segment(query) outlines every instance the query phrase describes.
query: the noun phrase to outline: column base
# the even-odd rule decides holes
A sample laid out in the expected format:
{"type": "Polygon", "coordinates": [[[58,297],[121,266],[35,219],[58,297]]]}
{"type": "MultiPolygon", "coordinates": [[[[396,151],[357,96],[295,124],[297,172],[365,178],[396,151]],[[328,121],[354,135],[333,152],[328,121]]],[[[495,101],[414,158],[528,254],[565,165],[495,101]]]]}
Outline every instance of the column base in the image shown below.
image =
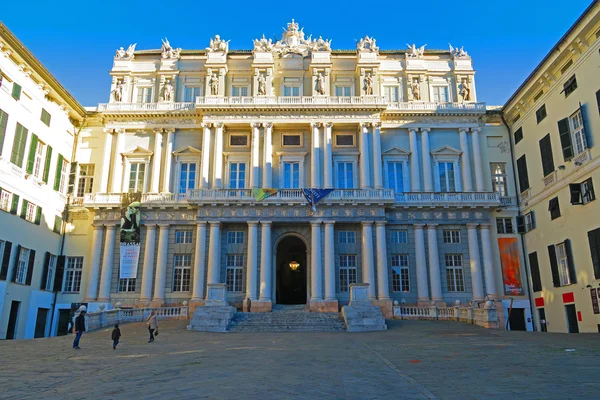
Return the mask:
{"type": "Polygon", "coordinates": [[[272,312],[272,302],[269,300],[257,300],[251,303],[250,311],[253,312],[272,312]]]}
{"type": "Polygon", "coordinates": [[[431,306],[431,300],[427,298],[428,299],[419,299],[417,302],[417,306],[422,307],[431,306]]]}
{"type": "Polygon", "coordinates": [[[137,303],[137,307],[140,308],[145,308],[150,306],[151,300],[149,299],[139,299],[137,303]]]}
{"type": "Polygon", "coordinates": [[[379,299],[378,304],[380,308],[384,318],[389,319],[393,318],[393,301],[389,298],[385,299],[379,299]]]}
{"type": "Polygon", "coordinates": [[[94,302],[103,303],[110,303],[110,298],[99,298],[94,302]]]}
{"type": "Polygon", "coordinates": [[[205,301],[202,299],[199,299],[195,300],[190,300],[188,304],[189,310],[189,314],[193,315],[197,308],[206,306],[205,305],[205,301]]]}
{"type": "Polygon", "coordinates": [[[338,300],[334,299],[327,299],[323,301],[323,311],[321,312],[339,312],[339,305],[338,300]]]}
{"type": "Polygon", "coordinates": [[[150,302],[149,307],[154,308],[163,307],[165,304],[165,300],[163,299],[154,299],[150,302]]]}
{"type": "Polygon", "coordinates": [[[309,308],[310,312],[325,312],[324,307],[325,309],[325,304],[324,300],[318,299],[311,299],[309,303],[309,308]]]}
{"type": "Polygon", "coordinates": [[[430,305],[430,306],[434,305],[438,307],[446,307],[447,305],[446,301],[442,299],[432,299],[430,305]]]}

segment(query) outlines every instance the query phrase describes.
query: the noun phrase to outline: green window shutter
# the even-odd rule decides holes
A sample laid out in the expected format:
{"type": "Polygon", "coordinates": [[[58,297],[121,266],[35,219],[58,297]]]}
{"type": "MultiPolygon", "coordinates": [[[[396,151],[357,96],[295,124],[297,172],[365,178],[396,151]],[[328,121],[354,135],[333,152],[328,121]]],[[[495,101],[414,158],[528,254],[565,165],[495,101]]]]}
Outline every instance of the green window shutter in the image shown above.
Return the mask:
{"type": "Polygon", "coordinates": [[[41,117],[41,121],[48,126],[50,126],[51,116],[45,109],[42,109],[41,117]]]}
{"type": "Polygon", "coordinates": [[[21,209],[21,213],[20,217],[23,219],[27,218],[26,217],[28,202],[27,200],[23,200],[21,209]]]}
{"type": "Polygon", "coordinates": [[[41,221],[42,212],[42,208],[38,206],[37,206],[35,219],[35,223],[36,225],[40,225],[41,221]]]}
{"type": "Polygon", "coordinates": [[[36,134],[32,134],[32,139],[30,144],[28,162],[27,160],[26,172],[30,174],[34,173],[33,172],[34,165],[35,161],[35,156],[38,142],[38,138],[36,134]]]}
{"type": "Polygon", "coordinates": [[[27,141],[28,130],[21,125],[22,124],[17,123],[17,124],[11,157],[11,162],[21,168],[23,167],[23,161],[25,150],[26,141],[27,141]]]}
{"type": "Polygon", "coordinates": [[[21,95],[21,86],[15,83],[13,83],[12,96],[14,99],[19,100],[21,95]]]}
{"type": "Polygon", "coordinates": [[[57,161],[56,176],[55,174],[54,189],[56,191],[58,191],[60,187],[60,183],[62,166],[64,158],[60,153],[57,161]]]}
{"type": "Polygon", "coordinates": [[[61,234],[62,228],[62,218],[59,216],[55,216],[54,226],[53,231],[54,233],[61,234]]]}
{"type": "Polygon", "coordinates": [[[48,182],[50,168],[52,153],[52,147],[47,145],[46,150],[46,156],[44,169],[43,176],[43,182],[47,184],[48,182]]]}
{"type": "Polygon", "coordinates": [[[573,147],[571,137],[570,126],[568,117],[558,121],[558,128],[559,134],[563,155],[564,160],[568,161],[572,159],[574,155],[573,147]]]}
{"type": "Polygon", "coordinates": [[[8,114],[2,110],[0,110],[0,155],[2,154],[3,146],[4,141],[6,132],[8,116],[8,114]]]}
{"type": "Polygon", "coordinates": [[[13,194],[12,199],[12,203],[10,213],[14,215],[17,215],[17,212],[19,200],[19,196],[15,194],[13,194]]]}

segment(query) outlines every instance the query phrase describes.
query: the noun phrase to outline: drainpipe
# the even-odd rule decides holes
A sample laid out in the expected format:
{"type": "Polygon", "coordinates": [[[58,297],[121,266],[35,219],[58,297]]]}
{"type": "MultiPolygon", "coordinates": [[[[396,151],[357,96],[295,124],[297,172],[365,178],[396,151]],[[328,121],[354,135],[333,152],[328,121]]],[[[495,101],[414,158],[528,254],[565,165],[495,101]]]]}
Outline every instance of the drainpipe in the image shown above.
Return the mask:
{"type": "MultiPolygon", "coordinates": [[[[522,235],[519,235],[519,239],[523,255],[523,260],[525,264],[525,268],[527,284],[527,290],[530,302],[530,312],[532,320],[532,326],[534,333],[536,330],[536,326],[534,322],[533,297],[530,282],[530,276],[528,263],[526,257],[527,252],[526,251],[524,240],[522,235]]],[[[517,188],[517,179],[516,170],[514,162],[515,157],[513,144],[510,137],[510,128],[504,116],[504,112],[500,112],[500,116],[503,123],[507,129],[509,136],[509,143],[512,167],[513,180],[515,189],[517,188]]],[[[521,210],[518,204],[518,194],[517,196],[517,204],[518,216],[521,217],[522,215],[521,210]]],[[[510,325],[508,315],[506,327],[508,328],[510,325]]],[[[513,300],[511,297],[511,311],[512,309],[512,304],[513,300]]]]}

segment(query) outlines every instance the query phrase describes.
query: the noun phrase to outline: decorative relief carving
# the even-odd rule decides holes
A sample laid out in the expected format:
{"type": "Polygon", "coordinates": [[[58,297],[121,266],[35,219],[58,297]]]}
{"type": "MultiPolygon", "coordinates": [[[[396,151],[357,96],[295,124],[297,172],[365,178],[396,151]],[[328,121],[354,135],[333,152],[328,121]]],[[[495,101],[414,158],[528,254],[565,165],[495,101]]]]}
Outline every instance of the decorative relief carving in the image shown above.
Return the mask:
{"type": "Polygon", "coordinates": [[[417,214],[414,212],[408,212],[408,218],[409,220],[414,219],[412,220],[417,219],[417,214]]]}
{"type": "Polygon", "coordinates": [[[475,214],[475,218],[480,219],[484,218],[483,217],[483,213],[481,212],[476,212],[475,214]]]}
{"type": "Polygon", "coordinates": [[[464,219],[469,219],[470,215],[470,213],[468,212],[462,212],[461,214],[461,218],[464,219]]]}
{"type": "Polygon", "coordinates": [[[369,36],[365,36],[365,38],[361,39],[357,42],[357,51],[360,52],[378,52],[379,48],[376,45],[376,39],[374,38],[370,38],[369,36]]]}
{"type": "Polygon", "coordinates": [[[434,218],[438,220],[443,219],[443,213],[441,212],[435,212],[434,214],[434,218]]]}
{"type": "Polygon", "coordinates": [[[337,209],[333,209],[332,212],[332,216],[339,216],[339,209],[335,208],[337,209]]]}
{"type": "Polygon", "coordinates": [[[422,212],[421,214],[421,218],[424,219],[429,219],[430,217],[430,213],[428,212],[422,212]]]}
{"type": "Polygon", "coordinates": [[[404,219],[403,218],[403,213],[401,212],[396,212],[395,215],[395,219],[400,220],[404,219]]]}
{"type": "Polygon", "coordinates": [[[456,220],[457,218],[457,213],[455,212],[448,212],[447,216],[449,220],[456,220]]]}

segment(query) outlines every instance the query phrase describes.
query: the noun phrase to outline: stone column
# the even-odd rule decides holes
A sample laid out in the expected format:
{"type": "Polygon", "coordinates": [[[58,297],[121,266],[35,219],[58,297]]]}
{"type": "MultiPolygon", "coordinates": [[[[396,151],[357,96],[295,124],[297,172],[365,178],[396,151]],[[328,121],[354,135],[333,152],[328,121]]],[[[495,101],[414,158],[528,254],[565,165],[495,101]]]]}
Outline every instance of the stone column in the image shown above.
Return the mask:
{"type": "Polygon", "coordinates": [[[213,189],[222,189],[223,187],[223,127],[223,123],[215,123],[216,131],[215,137],[214,156],[214,172],[213,189]]]}
{"type": "Polygon", "coordinates": [[[248,221],[248,258],[246,278],[246,298],[243,303],[243,307],[244,311],[251,311],[251,307],[258,298],[257,295],[256,287],[258,271],[258,221],[248,221]],[[247,306],[248,298],[251,303],[250,307],[247,306]]]}
{"type": "Polygon", "coordinates": [[[360,162],[360,189],[367,189],[371,188],[370,181],[370,167],[367,138],[368,132],[368,123],[361,123],[360,126],[359,142],[360,162]]]}
{"type": "Polygon", "coordinates": [[[272,268],[271,230],[272,222],[268,221],[261,221],[261,252],[260,275],[260,295],[259,300],[256,304],[256,311],[268,312],[272,310],[272,292],[271,288],[272,268]]]}
{"type": "Polygon", "coordinates": [[[112,271],[114,263],[114,249],[116,237],[116,233],[117,225],[106,225],[106,234],[104,246],[104,250],[102,268],[99,296],[97,302],[110,302],[110,296],[112,277],[112,271]]]}
{"type": "Polygon", "coordinates": [[[312,138],[311,161],[311,187],[316,188],[321,187],[320,154],[320,130],[319,128],[321,124],[317,122],[313,122],[315,123],[311,123],[312,131],[312,138]]]}
{"type": "Polygon", "coordinates": [[[324,124],[325,128],[324,147],[323,175],[324,181],[324,188],[333,188],[333,169],[332,148],[333,144],[332,133],[332,129],[333,123],[328,122],[324,124]]]}
{"type": "Polygon", "coordinates": [[[472,137],[473,155],[475,172],[476,188],[476,192],[484,192],[485,188],[483,174],[483,167],[481,157],[481,152],[479,138],[479,134],[482,128],[472,128],[472,137]]]}
{"type": "Polygon", "coordinates": [[[104,225],[93,225],[92,245],[91,258],[91,264],[88,278],[86,295],[84,299],[85,302],[94,302],[98,296],[98,287],[100,268],[104,225]]]}
{"type": "Polygon", "coordinates": [[[202,124],[203,129],[202,152],[201,186],[204,189],[208,189],[210,180],[209,175],[210,168],[211,132],[210,124],[206,123],[202,124]]]}
{"type": "Polygon", "coordinates": [[[484,297],[481,266],[480,265],[480,257],[478,240],[477,229],[477,224],[467,224],[468,234],[469,253],[471,276],[473,291],[473,300],[478,301],[482,301],[484,297]]]}
{"type": "Polygon", "coordinates": [[[208,272],[207,283],[220,283],[220,263],[221,259],[220,248],[220,222],[216,221],[211,221],[210,224],[209,252],[208,257],[208,272]]]}
{"type": "Polygon", "coordinates": [[[173,149],[174,141],[174,129],[170,129],[172,130],[167,130],[167,136],[165,152],[164,156],[165,160],[164,167],[163,192],[167,193],[171,192],[170,188],[172,162],[173,149]]]}
{"type": "Polygon", "coordinates": [[[493,264],[492,249],[492,243],[490,237],[490,224],[480,224],[482,250],[486,292],[487,295],[493,298],[497,297],[495,277],[493,264]]]}
{"type": "Polygon", "coordinates": [[[469,152],[468,141],[465,127],[464,128],[459,129],[460,135],[460,143],[462,154],[461,162],[461,166],[463,182],[462,186],[465,192],[471,192],[473,191],[471,175],[470,158],[469,152]]]}
{"type": "Polygon", "coordinates": [[[154,274],[155,264],[154,258],[156,249],[156,225],[146,225],[146,236],[144,253],[140,299],[139,300],[140,306],[144,307],[148,306],[152,298],[152,286],[154,274]]]}
{"type": "Polygon", "coordinates": [[[416,262],[417,291],[418,295],[418,304],[430,303],[428,284],[427,263],[425,247],[424,228],[425,224],[414,224],[415,236],[416,262]]]}
{"type": "Polygon", "coordinates": [[[411,192],[421,192],[420,177],[420,171],[418,157],[418,147],[415,129],[409,129],[410,150],[411,152],[410,158],[411,186],[411,192]]]}
{"type": "Polygon", "coordinates": [[[379,305],[385,318],[391,318],[393,315],[392,301],[389,295],[389,282],[386,237],[385,221],[376,221],[377,261],[378,294],[379,305]]]}
{"type": "Polygon", "coordinates": [[[260,129],[260,123],[251,123],[252,132],[251,143],[251,156],[250,179],[250,188],[260,188],[260,170],[259,159],[260,129]]]}
{"type": "Polygon", "coordinates": [[[332,312],[338,312],[338,302],[336,298],[335,259],[334,221],[325,221],[324,242],[324,248],[325,278],[325,310],[332,312]]]}
{"type": "Polygon", "coordinates": [[[437,224],[427,224],[428,236],[429,262],[429,268],[431,288],[431,298],[432,302],[436,302],[443,303],[440,272],[439,258],[437,236],[437,224]]]}
{"type": "Polygon", "coordinates": [[[381,127],[381,122],[375,122],[372,124],[373,128],[373,136],[372,140],[373,148],[373,165],[374,185],[375,189],[383,189],[384,187],[383,183],[382,168],[382,154],[380,133],[381,127]]]}
{"type": "Polygon", "coordinates": [[[162,154],[161,156],[162,148],[162,129],[157,129],[153,132],[155,133],[154,147],[154,151],[152,165],[152,178],[151,193],[160,193],[160,188],[159,184],[162,167],[161,169],[162,154]]]}
{"type": "Polygon", "coordinates": [[[322,311],[323,301],[323,293],[322,289],[323,281],[323,273],[321,259],[322,255],[321,244],[321,221],[313,221],[311,225],[311,288],[310,311],[322,311]]]}
{"type": "Polygon", "coordinates": [[[157,265],[154,290],[154,296],[150,306],[155,307],[160,307],[164,305],[165,301],[165,290],[167,269],[168,257],[169,231],[170,226],[167,224],[159,224],[159,238],[157,258],[157,265]]]}
{"type": "Polygon", "coordinates": [[[108,193],[108,185],[110,174],[112,169],[111,167],[112,149],[113,135],[111,129],[104,129],[105,136],[105,140],[102,165],[103,165],[101,178],[100,185],[100,193],[108,193]]]}
{"type": "Polygon", "coordinates": [[[125,138],[124,137],[124,130],[120,128],[117,133],[115,153],[113,162],[112,185],[111,192],[116,193],[121,193],[122,177],[124,172],[123,163],[123,157],[122,155],[125,138]]]}
{"type": "Polygon", "coordinates": [[[362,273],[363,283],[369,283],[369,297],[374,303],[377,299],[376,294],[375,267],[374,269],[373,243],[373,221],[364,221],[362,224],[362,273]]]}
{"type": "Polygon", "coordinates": [[[434,192],[434,188],[432,170],[431,154],[430,151],[429,136],[430,128],[421,128],[422,146],[423,169],[424,185],[424,192],[434,192]]]}
{"type": "Polygon", "coordinates": [[[206,268],[206,247],[207,225],[205,221],[197,221],[196,237],[194,261],[193,288],[192,297],[190,303],[196,303],[201,306],[204,302],[205,274],[206,268]]]}
{"type": "Polygon", "coordinates": [[[264,131],[264,139],[263,170],[263,187],[268,188],[272,188],[272,161],[273,157],[272,155],[273,151],[272,140],[272,131],[273,123],[263,123],[264,131]]]}

